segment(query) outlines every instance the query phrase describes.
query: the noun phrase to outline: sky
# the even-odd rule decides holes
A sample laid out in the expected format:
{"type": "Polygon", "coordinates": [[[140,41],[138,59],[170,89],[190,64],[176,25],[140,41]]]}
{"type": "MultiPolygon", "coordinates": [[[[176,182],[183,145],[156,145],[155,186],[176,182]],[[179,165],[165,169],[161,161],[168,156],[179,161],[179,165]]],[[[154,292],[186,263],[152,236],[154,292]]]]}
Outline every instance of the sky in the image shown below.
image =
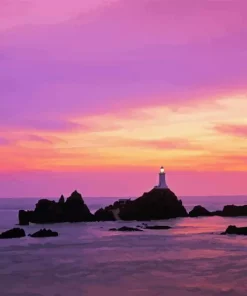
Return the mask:
{"type": "Polygon", "coordinates": [[[0,197],[53,197],[68,194],[77,189],[85,196],[138,196],[152,188],[158,181],[159,166],[164,165],[168,184],[177,195],[238,195],[247,194],[247,7],[247,0],[40,0],[0,0],[0,197]]]}

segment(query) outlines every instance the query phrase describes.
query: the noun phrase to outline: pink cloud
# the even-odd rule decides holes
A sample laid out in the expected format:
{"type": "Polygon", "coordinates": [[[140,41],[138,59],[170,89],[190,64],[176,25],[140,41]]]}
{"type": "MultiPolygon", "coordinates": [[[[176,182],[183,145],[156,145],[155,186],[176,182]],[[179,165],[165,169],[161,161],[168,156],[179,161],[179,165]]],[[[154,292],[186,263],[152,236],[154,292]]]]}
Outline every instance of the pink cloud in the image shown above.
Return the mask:
{"type": "Polygon", "coordinates": [[[194,143],[189,141],[189,140],[177,138],[164,138],[166,139],[148,140],[142,140],[138,139],[134,140],[135,139],[129,139],[123,140],[123,144],[129,146],[134,147],[151,148],[161,150],[199,150],[203,149],[203,147],[194,143]]]}
{"type": "MultiPolygon", "coordinates": [[[[120,0],[112,2],[100,0],[38,0],[26,1],[4,0],[0,2],[0,90],[1,94],[0,121],[1,131],[25,131],[34,136],[38,131],[49,132],[65,132],[102,129],[97,123],[87,126],[75,123],[72,119],[90,115],[110,113],[128,118],[130,108],[142,108],[146,106],[165,106],[176,110],[203,101],[213,101],[221,95],[233,95],[246,92],[247,78],[247,5],[245,0],[224,1],[192,0],[120,0]]],[[[87,195],[101,194],[124,192],[128,186],[129,193],[143,191],[143,182],[147,182],[151,187],[153,178],[148,169],[137,185],[133,174],[126,167],[126,173],[111,170],[100,182],[101,187],[92,189],[90,184],[94,182],[94,174],[87,176],[86,172],[74,176],[64,173],[63,177],[57,173],[31,175],[34,184],[28,190],[24,183],[30,184],[30,175],[24,173],[11,176],[4,180],[18,179],[15,189],[10,187],[8,181],[2,192],[17,194],[34,194],[38,187],[43,194],[54,194],[62,185],[61,192],[82,183],[87,195]],[[51,175],[58,181],[50,185],[51,175]]],[[[49,163],[59,164],[59,161],[72,161],[76,166],[79,158],[101,160],[101,155],[73,150],[56,152],[52,149],[16,149],[12,147],[7,154],[0,156],[7,164],[15,156],[24,161],[15,163],[14,168],[29,165],[31,156],[42,162],[44,158],[49,163]]],[[[175,188],[184,192],[205,193],[226,192],[226,181],[219,173],[214,175],[192,174],[171,178],[175,188]]],[[[197,149],[197,145],[178,139],[164,139],[160,141],[150,141],[130,143],[142,147],[150,147],[160,149],[197,149]]],[[[226,126],[217,131],[245,137],[245,128],[226,126]]],[[[232,192],[246,189],[245,184],[236,185],[239,179],[243,180],[246,175],[232,175],[233,179],[232,192]]],[[[218,158],[223,169],[246,160],[240,156],[239,160],[218,158]]],[[[41,143],[51,139],[42,138],[30,137],[41,143]]],[[[216,166],[211,159],[204,167],[216,166]]],[[[6,139],[2,139],[2,149],[6,151],[6,139]]],[[[118,123],[114,122],[114,128],[118,128],[118,123]]]]}
{"type": "Polygon", "coordinates": [[[242,137],[247,138],[247,125],[240,125],[226,124],[222,124],[214,127],[215,130],[220,133],[230,135],[228,136],[242,137]]]}

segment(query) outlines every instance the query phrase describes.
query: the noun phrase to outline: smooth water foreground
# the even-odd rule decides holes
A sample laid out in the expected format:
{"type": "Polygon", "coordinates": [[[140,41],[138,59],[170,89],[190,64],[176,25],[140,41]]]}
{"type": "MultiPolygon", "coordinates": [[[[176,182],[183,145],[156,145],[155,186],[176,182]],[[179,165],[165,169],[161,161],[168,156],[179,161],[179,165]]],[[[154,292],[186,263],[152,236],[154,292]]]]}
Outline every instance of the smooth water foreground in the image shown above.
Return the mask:
{"type": "MultiPolygon", "coordinates": [[[[28,237],[20,239],[0,240],[0,296],[82,296],[86,295],[129,296],[153,296],[166,295],[170,296],[217,295],[247,295],[247,237],[241,236],[221,236],[220,234],[228,225],[247,226],[247,218],[231,218],[211,217],[209,218],[187,218],[147,223],[151,224],[168,225],[174,227],[169,230],[147,230],[135,233],[117,233],[107,231],[112,227],[119,227],[124,225],[137,226],[140,222],[121,222],[85,223],[46,225],[45,227],[59,232],[59,237],[55,238],[36,239],[28,237]]],[[[35,201],[23,200],[22,206],[6,201],[0,201],[0,232],[15,226],[18,208],[27,208],[29,201],[34,207],[35,201]]],[[[31,225],[24,228],[27,234],[40,229],[42,225],[31,225]]],[[[222,208],[215,201],[206,205],[209,209],[222,208]]],[[[90,206],[92,210],[99,201],[93,200],[90,206]]],[[[191,208],[194,204],[187,199],[187,207],[191,208]]]]}

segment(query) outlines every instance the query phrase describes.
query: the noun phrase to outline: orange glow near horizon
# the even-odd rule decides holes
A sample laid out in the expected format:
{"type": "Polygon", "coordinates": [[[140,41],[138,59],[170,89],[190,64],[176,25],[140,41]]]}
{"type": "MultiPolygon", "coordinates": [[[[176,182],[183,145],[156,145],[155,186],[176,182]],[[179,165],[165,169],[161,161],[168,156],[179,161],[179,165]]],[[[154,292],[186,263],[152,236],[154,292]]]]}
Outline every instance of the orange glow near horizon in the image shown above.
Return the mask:
{"type": "Polygon", "coordinates": [[[238,133],[238,128],[242,127],[241,131],[243,134],[243,126],[247,126],[247,120],[246,116],[247,104],[246,96],[225,97],[214,100],[215,104],[205,106],[202,101],[201,105],[185,105],[174,111],[169,105],[130,109],[130,115],[126,114],[110,113],[106,115],[97,115],[74,119],[73,122],[86,126],[81,130],[66,132],[42,131],[34,132],[23,129],[12,130],[8,133],[1,132],[1,136],[8,138],[9,144],[0,146],[1,164],[0,171],[31,170],[74,170],[84,168],[98,167],[117,170],[122,167],[152,167],[164,164],[167,170],[240,171],[247,171],[246,158],[247,141],[245,135],[238,133]],[[224,125],[229,128],[224,132],[224,125]],[[35,136],[30,137],[30,133],[35,136]]]}

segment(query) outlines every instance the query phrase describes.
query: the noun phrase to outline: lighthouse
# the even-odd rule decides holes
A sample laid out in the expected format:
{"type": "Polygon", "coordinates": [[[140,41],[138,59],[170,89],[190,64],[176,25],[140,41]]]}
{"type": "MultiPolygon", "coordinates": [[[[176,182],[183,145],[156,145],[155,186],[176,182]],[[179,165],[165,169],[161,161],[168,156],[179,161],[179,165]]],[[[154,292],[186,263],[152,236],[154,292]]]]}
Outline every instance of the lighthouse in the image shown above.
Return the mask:
{"type": "Polygon", "coordinates": [[[163,165],[160,169],[159,176],[159,185],[157,186],[155,186],[155,188],[160,189],[168,189],[168,187],[166,183],[166,176],[163,165]]]}

